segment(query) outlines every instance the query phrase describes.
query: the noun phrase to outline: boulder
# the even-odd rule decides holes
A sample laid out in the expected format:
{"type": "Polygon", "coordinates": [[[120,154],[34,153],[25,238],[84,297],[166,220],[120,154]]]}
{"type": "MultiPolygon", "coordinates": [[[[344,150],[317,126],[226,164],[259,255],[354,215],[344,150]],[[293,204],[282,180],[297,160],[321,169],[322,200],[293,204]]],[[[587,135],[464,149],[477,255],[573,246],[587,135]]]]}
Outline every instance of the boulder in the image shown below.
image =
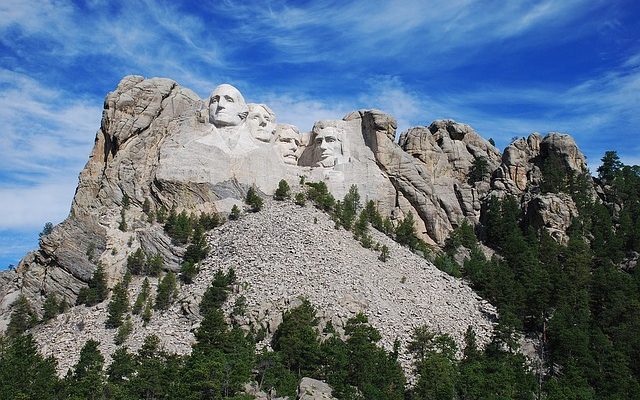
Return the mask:
{"type": "Polygon", "coordinates": [[[297,400],[311,400],[336,399],[332,395],[332,388],[325,382],[310,378],[304,377],[300,382],[298,386],[297,395],[297,400]]]}

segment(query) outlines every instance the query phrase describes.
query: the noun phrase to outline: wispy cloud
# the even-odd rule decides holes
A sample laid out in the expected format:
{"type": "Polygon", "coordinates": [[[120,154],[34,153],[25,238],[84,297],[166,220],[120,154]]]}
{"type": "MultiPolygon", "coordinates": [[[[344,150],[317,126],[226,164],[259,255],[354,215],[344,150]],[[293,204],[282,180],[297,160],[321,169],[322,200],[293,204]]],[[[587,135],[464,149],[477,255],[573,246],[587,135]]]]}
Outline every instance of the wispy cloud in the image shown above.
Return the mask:
{"type": "Polygon", "coordinates": [[[86,161],[93,142],[93,134],[98,129],[101,115],[100,99],[75,100],[71,94],[54,90],[26,75],[6,70],[0,70],[0,143],[0,152],[4,155],[0,160],[0,209],[4,210],[0,217],[0,229],[15,228],[31,228],[40,226],[46,221],[61,221],[68,213],[78,173],[86,161]]]}
{"type": "MultiPolygon", "coordinates": [[[[535,30],[536,35],[526,38],[537,43],[553,35],[553,28],[564,26],[604,3],[586,0],[546,1],[537,3],[459,0],[410,1],[380,1],[373,3],[362,0],[345,3],[327,0],[299,6],[280,1],[265,3],[222,1],[215,4],[216,12],[238,22],[232,29],[232,34],[249,41],[271,45],[273,52],[271,60],[287,57],[289,62],[322,62],[330,59],[332,63],[352,63],[372,59],[387,60],[393,56],[397,61],[411,59],[413,64],[436,67],[444,64],[428,61],[434,56],[465,49],[470,53],[481,51],[480,46],[513,38],[535,30]]],[[[468,54],[461,52],[453,59],[448,59],[448,65],[459,62],[468,54]]],[[[572,35],[566,34],[553,40],[565,40],[572,35]]],[[[576,33],[582,29],[572,29],[576,33]]]]}

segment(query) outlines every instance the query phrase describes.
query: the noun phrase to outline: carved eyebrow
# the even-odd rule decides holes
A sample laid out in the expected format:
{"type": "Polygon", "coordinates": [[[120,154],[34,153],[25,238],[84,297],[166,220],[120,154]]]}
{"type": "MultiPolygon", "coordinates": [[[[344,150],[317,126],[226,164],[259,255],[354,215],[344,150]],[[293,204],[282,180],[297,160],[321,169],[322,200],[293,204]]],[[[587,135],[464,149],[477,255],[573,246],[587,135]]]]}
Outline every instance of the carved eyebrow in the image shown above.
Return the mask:
{"type": "Polygon", "coordinates": [[[225,95],[225,99],[230,102],[234,102],[234,99],[230,96],[229,95],[225,95]]]}
{"type": "Polygon", "coordinates": [[[219,95],[216,95],[211,98],[211,102],[215,101],[219,101],[219,95]]]}

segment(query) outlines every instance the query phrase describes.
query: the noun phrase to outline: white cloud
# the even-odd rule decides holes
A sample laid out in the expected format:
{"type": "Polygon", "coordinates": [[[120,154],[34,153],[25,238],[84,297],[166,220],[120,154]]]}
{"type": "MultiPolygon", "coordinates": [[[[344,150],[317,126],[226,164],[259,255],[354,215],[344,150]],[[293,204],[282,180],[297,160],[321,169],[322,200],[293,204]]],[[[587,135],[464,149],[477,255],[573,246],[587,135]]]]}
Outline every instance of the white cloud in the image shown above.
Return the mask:
{"type": "Polygon", "coordinates": [[[7,229],[37,229],[42,227],[45,222],[59,223],[68,215],[75,188],[78,180],[73,180],[63,176],[66,180],[43,182],[26,187],[6,187],[0,188],[0,207],[3,211],[0,215],[0,230],[7,229]]]}
{"type": "Polygon", "coordinates": [[[3,156],[0,160],[0,173],[2,180],[0,191],[0,209],[4,210],[0,217],[0,229],[20,229],[37,227],[48,221],[59,222],[67,215],[77,181],[77,175],[87,160],[101,116],[101,103],[100,99],[86,100],[75,100],[67,93],[49,88],[27,75],[0,69],[0,150],[3,156]]]}
{"type": "Polygon", "coordinates": [[[408,60],[423,67],[442,68],[458,63],[479,52],[482,46],[494,43],[502,43],[503,39],[519,38],[526,33],[536,32],[517,43],[522,48],[530,42],[540,42],[552,37],[555,42],[566,40],[588,28],[574,28],[560,37],[554,36],[555,28],[564,26],[603,4],[599,1],[581,0],[569,0],[561,2],[547,1],[535,4],[528,2],[493,2],[466,0],[435,0],[427,2],[416,0],[399,2],[390,0],[372,3],[364,0],[338,3],[325,0],[299,6],[284,2],[257,3],[228,1],[218,2],[214,7],[227,18],[238,21],[238,27],[231,28],[239,38],[256,43],[270,43],[275,49],[274,59],[285,62],[322,62],[330,59],[332,63],[361,63],[365,60],[408,60]],[[438,62],[432,57],[457,51],[456,56],[445,63],[438,62]]]}
{"type": "Polygon", "coordinates": [[[276,114],[278,122],[292,124],[298,127],[301,132],[306,132],[311,131],[314,123],[319,120],[328,119],[341,119],[347,112],[352,111],[343,103],[336,103],[329,101],[314,100],[303,96],[299,94],[267,94],[262,102],[269,105],[276,114]]]}

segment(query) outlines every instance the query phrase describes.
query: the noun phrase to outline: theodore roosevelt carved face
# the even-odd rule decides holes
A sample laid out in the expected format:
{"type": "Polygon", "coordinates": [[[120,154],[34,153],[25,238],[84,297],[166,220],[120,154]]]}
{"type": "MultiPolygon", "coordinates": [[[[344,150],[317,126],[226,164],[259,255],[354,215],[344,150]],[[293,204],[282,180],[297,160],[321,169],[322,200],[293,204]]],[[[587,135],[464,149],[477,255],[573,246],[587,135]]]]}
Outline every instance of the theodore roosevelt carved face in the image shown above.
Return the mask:
{"type": "Polygon", "coordinates": [[[275,115],[269,107],[263,104],[249,104],[248,107],[249,112],[247,118],[247,122],[249,125],[250,131],[253,137],[258,140],[264,142],[269,142],[272,140],[275,128],[276,128],[275,115]]]}
{"type": "Polygon", "coordinates": [[[297,165],[298,159],[298,149],[301,143],[301,137],[299,133],[298,128],[292,125],[284,124],[276,126],[276,144],[279,151],[285,164],[293,165],[297,165]]]}
{"type": "Polygon", "coordinates": [[[215,89],[211,94],[209,100],[209,121],[217,127],[232,126],[240,125],[246,118],[249,110],[241,93],[234,87],[228,84],[222,84],[215,89]]]}
{"type": "Polygon", "coordinates": [[[313,128],[312,142],[313,150],[313,166],[324,167],[326,168],[335,166],[341,159],[343,154],[342,141],[342,134],[338,127],[331,123],[331,121],[318,121],[313,128]]]}

